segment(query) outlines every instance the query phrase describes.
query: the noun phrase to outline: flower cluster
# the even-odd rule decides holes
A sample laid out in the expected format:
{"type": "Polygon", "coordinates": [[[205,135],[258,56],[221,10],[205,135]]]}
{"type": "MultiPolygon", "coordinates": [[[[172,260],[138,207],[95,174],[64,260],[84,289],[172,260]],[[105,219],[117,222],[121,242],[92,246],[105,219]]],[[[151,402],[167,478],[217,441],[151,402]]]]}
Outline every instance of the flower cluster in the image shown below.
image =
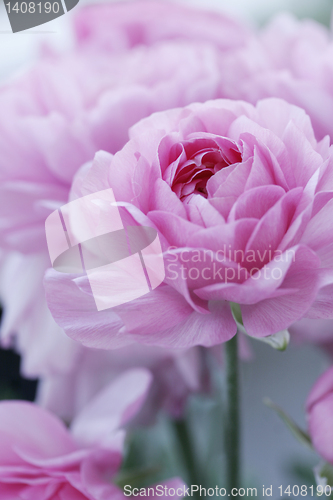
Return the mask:
{"type": "MultiPolygon", "coordinates": [[[[0,87],[0,295],[2,307],[1,347],[14,347],[22,357],[21,374],[40,379],[35,403],[0,402],[0,498],[108,500],[124,496],[116,482],[123,458],[123,425],[135,416],[135,425],[151,423],[162,408],[174,420],[182,417],[189,394],[210,389],[212,365],[224,363],[214,347],[231,340],[240,331],[252,337],[267,338],[289,329],[293,339],[332,346],[333,292],[333,152],[330,139],[333,135],[332,46],[330,30],[311,21],[300,21],[286,15],[276,17],[265,27],[256,31],[228,16],[185,7],[169,1],[142,0],[79,7],[73,18],[73,45],[65,54],[49,48],[32,68],[0,87]],[[156,234],[165,273],[163,282],[138,298],[99,311],[96,302],[106,302],[111,289],[120,279],[116,261],[107,270],[109,283],[105,284],[106,266],[96,276],[94,294],[87,271],[65,273],[51,268],[44,221],[57,218],[65,244],[77,233],[77,220],[60,209],[87,196],[94,204],[98,229],[113,217],[115,207],[94,197],[104,190],[112,191],[123,228],[143,228],[156,234]],[[67,431],[60,419],[71,422],[67,431]]],[[[319,380],[308,400],[309,429],[314,447],[328,462],[333,463],[332,441],[330,437],[332,369],[319,380]]],[[[240,357],[249,357],[246,341],[242,336],[240,357]]],[[[136,255],[142,268],[142,245],[136,255]]],[[[179,479],[171,479],[167,484],[184,485],[179,479]]],[[[83,262],[82,241],[76,248],[83,262]]],[[[96,250],[87,242],[91,260],[96,250]]],[[[132,246],[127,232],[126,251],[132,246]]],[[[150,267],[145,268],[145,279],[150,276],[150,267]]]]}
{"type": "MultiPolygon", "coordinates": [[[[70,432],[63,423],[50,413],[30,403],[17,401],[13,402],[8,401],[0,403],[0,433],[1,439],[0,472],[1,498],[25,498],[29,500],[52,498],[87,500],[101,500],[107,498],[125,498],[123,492],[114,482],[122,461],[124,431],[120,429],[139,409],[145,398],[151,379],[150,373],[142,369],[128,372],[111,385],[104,388],[72,421],[70,432]]],[[[183,487],[183,482],[176,478],[165,483],[177,489],[183,487]]]]}

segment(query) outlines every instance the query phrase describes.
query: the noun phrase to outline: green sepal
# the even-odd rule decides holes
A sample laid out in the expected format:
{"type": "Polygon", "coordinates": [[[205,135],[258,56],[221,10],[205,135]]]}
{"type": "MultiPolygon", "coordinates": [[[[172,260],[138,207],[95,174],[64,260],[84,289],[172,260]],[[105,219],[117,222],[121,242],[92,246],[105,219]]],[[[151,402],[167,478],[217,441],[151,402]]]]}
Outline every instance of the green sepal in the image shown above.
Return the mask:
{"type": "Polygon", "coordinates": [[[275,334],[264,337],[256,337],[248,335],[244,327],[240,305],[234,302],[230,302],[231,311],[234,319],[237,325],[239,331],[240,331],[251,338],[266,343],[275,349],[280,351],[284,351],[288,347],[290,339],[290,335],[288,330],[281,330],[275,334]]]}

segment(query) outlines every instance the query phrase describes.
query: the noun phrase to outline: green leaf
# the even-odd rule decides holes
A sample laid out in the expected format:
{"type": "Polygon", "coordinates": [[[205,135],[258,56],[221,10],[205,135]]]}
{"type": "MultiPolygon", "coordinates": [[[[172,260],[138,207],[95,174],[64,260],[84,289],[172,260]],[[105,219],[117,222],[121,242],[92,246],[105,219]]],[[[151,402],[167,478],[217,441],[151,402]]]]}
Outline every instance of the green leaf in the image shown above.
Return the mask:
{"type": "Polygon", "coordinates": [[[269,398],[265,398],[263,401],[265,405],[275,411],[298,440],[304,445],[313,450],[312,443],[309,435],[298,426],[291,417],[288,416],[279,406],[272,402],[269,398]]]}

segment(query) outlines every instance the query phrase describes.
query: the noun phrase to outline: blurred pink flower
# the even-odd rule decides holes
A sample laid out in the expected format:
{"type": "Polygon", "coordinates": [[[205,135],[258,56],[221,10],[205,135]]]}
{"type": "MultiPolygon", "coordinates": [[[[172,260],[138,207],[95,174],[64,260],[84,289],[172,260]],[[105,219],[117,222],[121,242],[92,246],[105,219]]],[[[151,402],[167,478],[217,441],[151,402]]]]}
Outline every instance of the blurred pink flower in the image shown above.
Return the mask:
{"type": "Polygon", "coordinates": [[[290,15],[284,14],[276,17],[263,31],[261,35],[261,42],[266,50],[268,59],[277,71],[269,77],[266,87],[269,91],[269,95],[274,95],[285,98],[290,102],[304,108],[311,118],[317,138],[320,139],[328,134],[333,138],[333,129],[331,117],[333,112],[333,93],[332,88],[333,66],[333,48],[332,33],[323,25],[311,20],[298,20],[290,15]]]}
{"type": "Polygon", "coordinates": [[[307,400],[306,407],[309,431],[313,446],[324,459],[333,464],[333,428],[332,424],[333,416],[333,367],[331,367],[316,382],[311,391],[307,400]]]}
{"type": "MultiPolygon", "coordinates": [[[[0,482],[2,499],[24,498],[28,500],[43,500],[47,498],[67,500],[97,500],[126,498],[120,488],[113,483],[122,461],[123,441],[126,433],[118,429],[135,415],[145,398],[151,379],[150,373],[142,369],[128,372],[102,391],[76,418],[68,431],[62,422],[46,411],[30,403],[17,401],[0,402],[0,482]]],[[[176,478],[165,482],[166,486],[178,488],[183,486],[183,482],[176,478]]]]}
{"type": "Polygon", "coordinates": [[[196,345],[212,346],[230,339],[236,332],[236,325],[228,302],[239,303],[245,328],[251,336],[266,336],[287,328],[302,317],[332,318],[333,265],[330,250],[333,244],[331,227],[333,160],[328,142],[317,143],[308,117],[303,110],[278,99],[261,100],[256,107],[243,102],[217,100],[154,114],[135,125],[130,131],[131,139],[124,148],[113,157],[105,153],[98,153],[91,168],[85,167],[74,182],[72,198],[112,187],[124,225],[142,224],[158,230],[164,253],[166,276],[164,284],[141,298],[110,310],[97,311],[86,275],[76,276],[49,271],[46,276],[47,299],[53,315],[69,336],[91,347],[113,348],[121,343],[139,342],[147,344],[180,348],[196,345]]]}
{"type": "Polygon", "coordinates": [[[332,356],[333,354],[333,321],[329,319],[314,319],[304,318],[292,325],[289,330],[296,345],[307,343],[315,343],[324,349],[324,351],[332,356]]]}
{"type": "Polygon", "coordinates": [[[333,112],[333,94],[332,89],[333,61],[332,57],[333,49],[332,33],[324,26],[312,20],[299,20],[288,14],[279,14],[249,43],[239,49],[230,57],[223,58],[224,73],[230,75],[223,84],[227,96],[246,99],[254,102],[265,97],[279,97],[303,108],[311,118],[316,137],[321,140],[327,133],[333,138],[333,129],[331,117],[333,112]],[[230,84],[226,86],[229,80],[230,84]]]}
{"type": "Polygon", "coordinates": [[[199,42],[210,42],[220,50],[233,49],[246,43],[250,35],[250,31],[243,24],[227,16],[199,8],[191,8],[166,0],[145,0],[135,1],[131,0],[118,2],[111,4],[104,3],[86,6],[79,11],[74,20],[77,39],[80,46],[101,50],[124,51],[139,45],[153,45],[162,40],[191,40],[199,42]]]}
{"type": "Polygon", "coordinates": [[[331,117],[333,113],[333,102],[332,81],[333,69],[332,56],[333,48],[332,33],[325,26],[312,20],[298,20],[290,14],[279,14],[272,19],[268,25],[263,28],[254,36],[250,37],[244,45],[224,54],[220,61],[221,75],[221,94],[225,97],[236,99],[244,99],[254,104],[260,99],[268,97],[278,97],[303,108],[310,116],[316,137],[318,141],[328,134],[333,138],[333,129],[331,117]]]}
{"type": "Polygon", "coordinates": [[[23,356],[23,373],[27,376],[46,376],[71,372],[80,354],[79,346],[66,337],[50,315],[46,305],[42,285],[42,276],[49,265],[49,259],[46,248],[44,223],[49,214],[67,201],[72,179],[81,165],[90,160],[100,148],[114,154],[127,142],[129,126],[153,112],[217,97],[220,93],[219,59],[221,55],[243,44],[249,35],[247,29],[225,17],[203,13],[164,2],[146,4],[144,15],[136,3],[90,7],[78,13],[76,28],[78,32],[78,46],[67,54],[48,54],[31,70],[1,88],[0,99],[0,246],[8,251],[0,275],[0,296],[4,311],[1,333],[1,344],[6,347],[14,345],[23,356]],[[118,44],[107,46],[104,52],[100,46],[102,31],[87,30],[86,24],[90,18],[95,24],[106,20],[106,9],[115,29],[108,28],[108,37],[113,32],[118,44]],[[149,41],[148,45],[123,42],[134,30],[132,20],[149,41]],[[214,34],[206,26],[215,25],[214,34]],[[150,22],[146,17],[148,6],[150,22]]]}
{"type": "Polygon", "coordinates": [[[36,378],[58,373],[68,373],[77,362],[82,349],[79,344],[66,336],[62,328],[58,326],[52,317],[46,303],[42,282],[45,271],[49,265],[49,258],[45,251],[38,253],[34,253],[26,255],[18,252],[7,252],[1,261],[0,276],[0,296],[4,311],[1,323],[1,343],[3,348],[13,346],[22,356],[20,369],[23,376],[36,378]]]}
{"type": "Polygon", "coordinates": [[[206,383],[199,351],[195,348],[185,351],[172,351],[164,349],[133,344],[116,350],[104,351],[81,347],[79,355],[68,372],[51,372],[41,378],[38,388],[37,403],[68,421],[72,420],[78,412],[92,400],[95,394],[112,381],[121,373],[129,369],[140,367],[148,368],[153,375],[153,380],[144,405],[136,422],[146,424],[154,421],[157,411],[162,407],[175,418],[181,418],[188,394],[206,389],[206,383]]]}

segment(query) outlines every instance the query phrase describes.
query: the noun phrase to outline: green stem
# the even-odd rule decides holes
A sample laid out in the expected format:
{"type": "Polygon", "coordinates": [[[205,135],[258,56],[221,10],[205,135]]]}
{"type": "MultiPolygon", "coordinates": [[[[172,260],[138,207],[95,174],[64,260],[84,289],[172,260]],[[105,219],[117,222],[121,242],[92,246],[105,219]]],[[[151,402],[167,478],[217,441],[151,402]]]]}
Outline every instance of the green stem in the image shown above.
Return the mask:
{"type": "Polygon", "coordinates": [[[190,481],[188,485],[194,484],[192,485],[198,484],[198,477],[196,471],[196,467],[193,450],[187,424],[185,419],[179,419],[174,422],[174,425],[179,445],[181,449],[183,461],[186,467],[189,481],[190,481]]]}
{"type": "MultiPolygon", "coordinates": [[[[226,470],[227,488],[230,493],[232,488],[240,488],[240,451],[239,453],[240,444],[239,392],[238,367],[238,335],[236,334],[233,338],[224,345],[225,351],[226,390],[225,432],[226,462],[226,470]]],[[[234,498],[239,498],[235,496],[234,498]]]]}

